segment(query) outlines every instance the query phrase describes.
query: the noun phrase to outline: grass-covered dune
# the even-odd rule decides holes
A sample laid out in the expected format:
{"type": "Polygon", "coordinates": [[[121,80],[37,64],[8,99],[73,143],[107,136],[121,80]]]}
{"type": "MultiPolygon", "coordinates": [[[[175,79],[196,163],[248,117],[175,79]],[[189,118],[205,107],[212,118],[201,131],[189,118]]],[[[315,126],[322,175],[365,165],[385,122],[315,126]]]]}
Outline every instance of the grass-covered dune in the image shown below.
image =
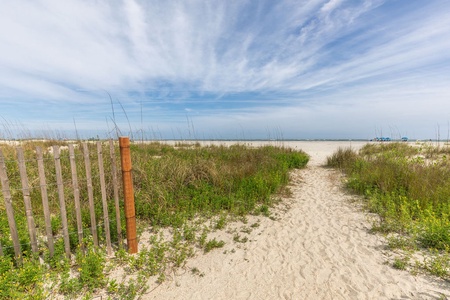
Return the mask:
{"type": "Polygon", "coordinates": [[[304,153],[285,148],[269,146],[253,148],[241,145],[200,147],[199,145],[180,144],[174,147],[158,144],[142,145],[132,147],[134,155],[134,181],[137,199],[136,208],[138,216],[151,220],[153,224],[164,225],[181,225],[186,218],[191,218],[200,213],[217,213],[224,210],[234,214],[246,214],[263,205],[271,205],[274,193],[280,192],[287,183],[289,178],[288,173],[291,169],[304,167],[308,161],[308,156],[304,153]]]}
{"type": "MultiPolygon", "coordinates": [[[[450,200],[450,149],[447,145],[439,146],[428,144],[387,143],[383,144],[368,144],[357,152],[349,148],[345,149],[340,149],[327,159],[327,165],[342,170],[347,176],[347,186],[354,191],[365,196],[367,209],[379,216],[374,223],[373,229],[390,235],[389,244],[391,248],[400,248],[404,250],[426,249],[434,251],[440,251],[439,261],[431,262],[424,267],[435,274],[446,277],[450,269],[450,200]]],[[[397,262],[397,267],[405,267],[405,259],[397,262]]]]}
{"type": "MultiPolygon", "coordinates": [[[[129,299],[145,290],[145,277],[156,275],[164,281],[164,274],[171,268],[180,266],[191,255],[193,247],[201,247],[205,252],[215,247],[220,247],[224,242],[207,239],[207,229],[192,225],[192,220],[220,215],[220,222],[226,221],[226,215],[243,216],[250,213],[258,214],[267,212],[276,199],[275,195],[288,193],[289,170],[305,167],[310,157],[303,152],[282,147],[266,146],[254,148],[242,145],[220,146],[201,146],[197,143],[179,143],[172,146],[164,143],[142,143],[131,146],[136,212],[139,226],[173,228],[173,240],[167,243],[158,236],[152,238],[147,248],[143,248],[138,256],[129,256],[122,250],[116,251],[116,263],[128,265],[125,269],[132,273],[137,272],[138,282],[132,283],[111,281],[106,277],[107,268],[114,268],[114,262],[106,260],[103,250],[95,250],[89,237],[89,209],[85,179],[86,175],[81,144],[76,143],[75,151],[80,188],[82,216],[86,239],[83,243],[88,249],[80,249],[76,231],[76,224],[69,156],[67,150],[62,150],[61,159],[71,245],[74,256],[72,260],[67,260],[64,253],[58,197],[55,185],[54,164],[49,146],[53,145],[66,146],[65,142],[48,141],[44,142],[22,142],[20,146],[24,149],[28,177],[31,187],[31,198],[34,216],[40,238],[40,251],[37,257],[31,254],[15,146],[0,145],[5,159],[12,192],[14,211],[23,253],[21,265],[14,261],[12,244],[2,195],[0,192],[0,240],[4,254],[0,259],[0,299],[26,298],[43,299],[49,295],[49,289],[67,296],[73,296],[104,287],[109,295],[129,295],[129,299]],[[36,145],[43,148],[52,224],[55,240],[55,255],[50,259],[45,243],[44,222],[35,149],[36,145]]],[[[94,196],[96,200],[95,211],[100,238],[104,238],[102,231],[102,211],[97,158],[95,144],[89,144],[94,196]]],[[[110,227],[113,243],[117,243],[116,225],[114,215],[113,189],[110,176],[109,146],[105,142],[103,151],[110,216],[110,227]]],[[[125,221],[123,215],[121,227],[125,229],[125,221]]],[[[118,158],[118,146],[115,152],[118,158]]]]}

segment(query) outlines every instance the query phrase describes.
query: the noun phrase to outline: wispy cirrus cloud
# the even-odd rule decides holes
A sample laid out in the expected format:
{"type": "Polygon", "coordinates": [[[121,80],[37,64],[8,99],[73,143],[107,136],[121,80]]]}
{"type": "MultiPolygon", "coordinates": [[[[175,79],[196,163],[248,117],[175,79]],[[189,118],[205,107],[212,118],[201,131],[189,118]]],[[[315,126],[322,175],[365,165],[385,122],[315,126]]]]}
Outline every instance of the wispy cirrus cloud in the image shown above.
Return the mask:
{"type": "Polygon", "coordinates": [[[168,128],[186,123],[186,116],[199,121],[198,131],[203,127],[235,133],[236,119],[242,126],[255,129],[277,124],[294,137],[301,138],[306,134],[292,129],[306,119],[313,136],[315,128],[340,127],[329,134],[365,135],[376,123],[413,127],[411,119],[419,117],[421,111],[428,110],[423,122],[431,124],[449,119],[448,111],[450,54],[450,3],[444,0],[399,2],[376,0],[352,1],[348,0],[262,1],[141,1],[137,0],[109,1],[62,1],[45,0],[31,3],[20,0],[3,4],[0,25],[0,116],[33,123],[48,122],[64,128],[72,128],[73,119],[89,120],[85,128],[105,128],[105,120],[111,119],[110,95],[124,121],[124,112],[136,128],[143,118],[149,127],[168,128]],[[349,123],[352,118],[366,123],[357,130],[339,124],[349,123]]]}

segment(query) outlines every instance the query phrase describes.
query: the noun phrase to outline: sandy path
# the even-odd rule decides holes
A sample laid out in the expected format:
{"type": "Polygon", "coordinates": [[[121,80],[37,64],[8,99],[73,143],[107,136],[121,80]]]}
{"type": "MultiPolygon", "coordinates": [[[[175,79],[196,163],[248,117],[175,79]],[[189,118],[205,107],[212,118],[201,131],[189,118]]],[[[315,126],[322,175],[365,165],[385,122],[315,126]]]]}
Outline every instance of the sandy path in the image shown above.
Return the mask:
{"type": "Polygon", "coordinates": [[[383,237],[369,233],[370,226],[366,216],[343,190],[336,172],[320,166],[330,151],[323,148],[302,148],[312,156],[308,169],[295,171],[293,175],[293,198],[290,209],[282,213],[280,220],[261,219],[259,228],[250,234],[250,241],[241,245],[228,241],[225,255],[223,249],[215,251],[207,255],[199,255],[188,263],[187,269],[184,273],[174,274],[172,280],[164,283],[142,298],[147,299],[438,299],[442,295],[450,295],[449,284],[424,276],[415,277],[404,271],[399,271],[386,264],[388,252],[383,251],[383,237]],[[203,277],[191,274],[188,270],[195,267],[204,273],[203,277]]]}

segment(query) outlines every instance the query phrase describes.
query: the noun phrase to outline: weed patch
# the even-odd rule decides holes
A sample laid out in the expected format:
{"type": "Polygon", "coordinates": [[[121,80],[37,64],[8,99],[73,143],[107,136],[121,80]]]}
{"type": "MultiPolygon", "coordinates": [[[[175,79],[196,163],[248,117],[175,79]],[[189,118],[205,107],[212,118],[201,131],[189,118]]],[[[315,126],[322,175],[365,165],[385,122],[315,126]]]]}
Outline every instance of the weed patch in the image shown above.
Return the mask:
{"type": "Polygon", "coordinates": [[[217,248],[222,248],[225,244],[225,242],[223,241],[218,241],[214,238],[215,239],[210,240],[205,243],[204,250],[205,253],[209,252],[214,249],[217,248]]]}
{"type": "MultiPolygon", "coordinates": [[[[402,143],[388,143],[384,144],[369,144],[362,148],[358,153],[350,149],[340,149],[327,159],[328,166],[340,169],[347,175],[347,187],[365,196],[367,210],[378,215],[378,219],[374,223],[373,230],[385,233],[394,233],[396,238],[387,239],[390,248],[411,249],[418,247],[425,249],[432,249],[443,253],[425,262],[424,269],[435,275],[443,277],[448,277],[448,250],[450,246],[450,163],[447,157],[448,149],[417,146],[413,146],[402,143]]],[[[403,265],[401,261],[394,261],[394,267],[401,269],[403,265]]]]}

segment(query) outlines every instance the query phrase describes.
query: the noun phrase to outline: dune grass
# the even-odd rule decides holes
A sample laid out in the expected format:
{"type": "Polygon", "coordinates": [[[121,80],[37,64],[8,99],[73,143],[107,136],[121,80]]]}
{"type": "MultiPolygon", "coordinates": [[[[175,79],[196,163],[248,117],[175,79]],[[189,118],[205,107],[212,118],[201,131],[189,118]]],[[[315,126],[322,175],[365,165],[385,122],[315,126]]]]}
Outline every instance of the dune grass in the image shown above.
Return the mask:
{"type": "MultiPolygon", "coordinates": [[[[347,186],[358,193],[365,196],[367,209],[378,216],[373,225],[373,229],[390,235],[389,240],[390,247],[408,250],[421,249],[429,249],[433,253],[441,253],[432,260],[423,262],[425,269],[430,269],[435,260],[442,260],[443,254],[447,259],[450,248],[450,160],[448,156],[450,152],[448,147],[437,147],[425,144],[411,146],[406,143],[388,143],[386,144],[369,144],[363,147],[358,153],[351,149],[340,149],[327,159],[327,165],[341,169],[347,176],[347,186]]],[[[445,277],[449,275],[447,267],[445,272],[441,272],[437,275],[445,277]]]]}
{"type": "MultiPolygon", "coordinates": [[[[195,247],[207,252],[223,246],[223,241],[207,238],[210,229],[191,224],[194,219],[220,216],[215,227],[225,222],[227,215],[242,216],[249,214],[268,214],[268,209],[275,201],[275,194],[286,194],[290,169],[305,167],[309,158],[305,153],[286,148],[269,146],[254,148],[241,145],[200,147],[198,143],[179,144],[172,146],[161,143],[135,144],[131,146],[136,208],[136,215],[142,231],[144,226],[156,228],[169,227],[173,233],[169,241],[156,234],[137,256],[130,256],[122,249],[117,249],[115,260],[106,260],[103,250],[93,248],[89,230],[89,215],[82,148],[79,144],[75,148],[81,196],[82,217],[85,228],[85,250],[78,246],[82,243],[77,239],[69,158],[67,150],[62,150],[61,161],[63,169],[71,246],[74,256],[71,262],[65,258],[62,238],[60,237],[61,225],[56,188],[50,186],[55,183],[54,166],[51,152],[46,149],[52,145],[66,146],[65,142],[51,141],[47,142],[22,142],[21,146],[25,152],[29,181],[32,186],[31,196],[34,215],[40,237],[45,235],[44,224],[40,194],[37,164],[34,151],[37,145],[43,147],[49,193],[50,208],[52,216],[52,229],[56,239],[54,258],[50,258],[42,238],[39,256],[31,255],[20,183],[15,146],[0,145],[5,158],[13,196],[14,210],[23,252],[23,265],[17,265],[13,258],[13,250],[2,196],[0,192],[0,241],[5,255],[0,258],[0,299],[26,298],[45,299],[51,289],[70,298],[84,294],[89,298],[89,291],[103,289],[110,295],[132,299],[146,291],[146,278],[156,275],[161,282],[169,270],[182,266],[193,253],[195,247]],[[121,264],[128,274],[135,274],[137,279],[131,282],[117,282],[106,277],[107,270],[116,267],[121,264]],[[37,263],[39,258],[44,260],[44,264],[37,263]]],[[[99,180],[94,180],[95,209],[100,237],[104,237],[102,230],[102,212],[99,180]]],[[[117,240],[113,201],[110,201],[110,227],[113,243],[117,240]]],[[[110,182],[109,149],[105,143],[104,154],[107,182],[110,182]]],[[[97,166],[96,146],[91,143],[91,166],[97,166]]],[[[107,185],[108,200],[113,198],[113,187],[107,185]]],[[[97,168],[92,167],[93,177],[98,177],[97,168]]],[[[125,230],[125,221],[123,215],[121,227],[125,230]]]]}
{"type": "Polygon", "coordinates": [[[287,149],[268,146],[254,149],[239,145],[234,145],[230,147],[219,146],[201,147],[197,146],[179,147],[172,147],[156,144],[144,146],[134,146],[132,150],[135,154],[134,179],[136,194],[136,211],[140,217],[150,220],[153,224],[163,226],[172,225],[177,226],[182,224],[185,219],[191,219],[200,212],[204,214],[215,214],[224,210],[233,214],[240,215],[250,213],[259,205],[271,205],[273,200],[272,195],[277,192],[288,183],[288,171],[293,168],[300,168],[305,166],[309,158],[303,153],[287,149]]]}

